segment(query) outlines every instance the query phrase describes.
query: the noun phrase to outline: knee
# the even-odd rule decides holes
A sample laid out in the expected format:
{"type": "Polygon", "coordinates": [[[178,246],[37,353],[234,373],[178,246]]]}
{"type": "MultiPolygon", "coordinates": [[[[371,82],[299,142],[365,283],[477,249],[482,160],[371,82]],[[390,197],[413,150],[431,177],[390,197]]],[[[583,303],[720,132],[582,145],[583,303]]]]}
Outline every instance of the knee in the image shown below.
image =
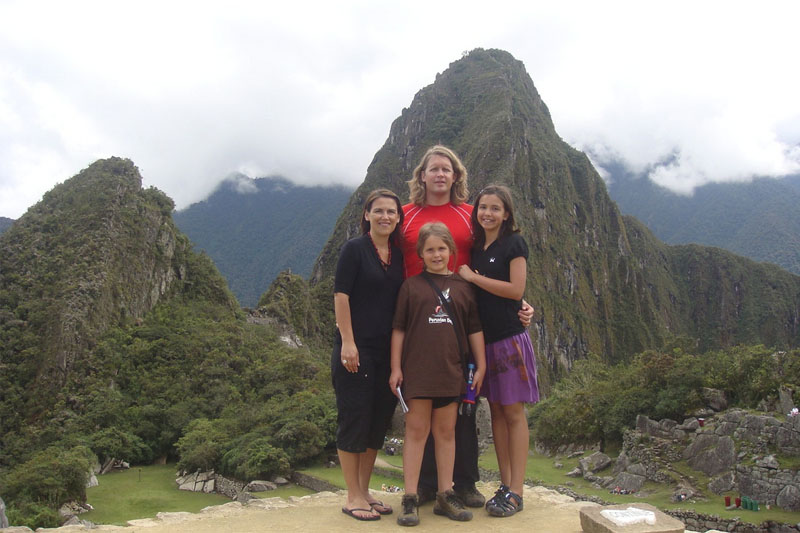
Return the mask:
{"type": "Polygon", "coordinates": [[[507,421],[511,425],[523,424],[527,425],[527,418],[523,403],[519,403],[508,406],[503,409],[503,416],[507,421]]]}
{"type": "Polygon", "coordinates": [[[405,428],[405,438],[408,440],[426,440],[431,429],[430,426],[422,421],[411,421],[407,420],[405,428]]]}

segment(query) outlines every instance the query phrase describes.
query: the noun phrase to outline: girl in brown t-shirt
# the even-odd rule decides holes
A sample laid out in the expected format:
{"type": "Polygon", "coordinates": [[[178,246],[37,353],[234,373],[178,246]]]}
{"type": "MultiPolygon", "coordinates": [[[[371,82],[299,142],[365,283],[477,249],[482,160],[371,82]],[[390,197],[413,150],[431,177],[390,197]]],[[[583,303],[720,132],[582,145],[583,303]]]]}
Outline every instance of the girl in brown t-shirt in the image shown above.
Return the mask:
{"type": "Polygon", "coordinates": [[[469,344],[476,366],[472,387],[479,393],[486,367],[483,335],[473,287],[448,269],[449,256],[455,253],[455,243],[446,226],[438,221],[424,225],[419,232],[417,252],[424,262],[424,273],[406,280],[400,290],[394,318],[391,342],[391,366],[390,387],[397,395],[401,386],[409,408],[405,422],[405,438],[403,455],[405,491],[403,510],[397,521],[402,525],[415,525],[419,522],[417,510],[417,488],[424,449],[429,432],[434,436],[437,462],[438,491],[434,512],[456,520],[469,520],[473,517],[453,494],[452,484],[455,449],[455,427],[459,397],[465,387],[459,343],[456,334],[461,335],[461,345],[469,344]],[[447,301],[446,307],[424,277],[431,279],[447,301]],[[447,306],[453,311],[454,317],[449,316],[447,306]]]}

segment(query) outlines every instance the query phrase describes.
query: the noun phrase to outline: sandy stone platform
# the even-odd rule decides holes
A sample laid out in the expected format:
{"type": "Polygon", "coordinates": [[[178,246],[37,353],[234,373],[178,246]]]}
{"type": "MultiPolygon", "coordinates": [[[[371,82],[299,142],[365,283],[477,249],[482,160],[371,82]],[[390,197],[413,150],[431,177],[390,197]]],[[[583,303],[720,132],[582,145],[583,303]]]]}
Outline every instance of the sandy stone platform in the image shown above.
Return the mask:
{"type": "MultiPolygon", "coordinates": [[[[395,513],[374,522],[355,521],[340,511],[345,501],[344,493],[323,492],[299,498],[285,500],[278,498],[254,500],[245,505],[235,502],[207,508],[199,513],[160,513],[157,518],[130,521],[128,526],[99,526],[93,529],[76,526],[38,530],[65,533],[89,531],[123,533],[250,533],[281,531],[314,532],[397,531],[401,529],[396,523],[396,513],[400,506],[401,494],[381,493],[378,497],[395,508],[395,513]]],[[[496,532],[581,533],[579,512],[581,508],[591,505],[542,487],[526,487],[524,495],[525,510],[514,516],[506,518],[490,518],[483,509],[474,509],[474,519],[469,522],[455,522],[433,514],[431,502],[420,509],[420,526],[407,529],[414,532],[437,531],[492,532],[496,532]]],[[[490,496],[495,485],[481,485],[480,490],[490,496]]]]}

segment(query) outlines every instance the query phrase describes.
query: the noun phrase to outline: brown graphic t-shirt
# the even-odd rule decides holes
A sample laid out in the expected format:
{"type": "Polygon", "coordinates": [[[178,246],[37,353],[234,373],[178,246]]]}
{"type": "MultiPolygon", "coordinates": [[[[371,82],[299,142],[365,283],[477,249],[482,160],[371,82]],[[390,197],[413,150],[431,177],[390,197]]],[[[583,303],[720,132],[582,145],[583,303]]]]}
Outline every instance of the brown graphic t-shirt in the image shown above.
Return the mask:
{"type": "MultiPolygon", "coordinates": [[[[405,398],[458,396],[465,391],[465,383],[455,330],[445,308],[439,301],[439,297],[421,274],[407,279],[400,289],[392,328],[405,331],[404,344],[402,353],[403,393],[405,398]]],[[[482,330],[473,287],[457,275],[430,275],[449,303],[461,325],[462,347],[468,351],[469,345],[466,336],[482,330]]]]}

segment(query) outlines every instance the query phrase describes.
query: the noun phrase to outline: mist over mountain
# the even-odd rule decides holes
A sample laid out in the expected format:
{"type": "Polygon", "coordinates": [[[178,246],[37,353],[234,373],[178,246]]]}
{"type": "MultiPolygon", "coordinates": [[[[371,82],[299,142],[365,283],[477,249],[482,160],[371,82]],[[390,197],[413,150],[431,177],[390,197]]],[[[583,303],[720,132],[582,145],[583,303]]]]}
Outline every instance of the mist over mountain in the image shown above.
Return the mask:
{"type": "Polygon", "coordinates": [[[691,196],[679,195],[659,186],[646,177],[633,175],[620,165],[603,165],[610,173],[609,193],[624,213],[637,217],[660,239],[669,244],[682,244],[693,243],[721,247],[754,260],[770,262],[796,274],[800,274],[800,202],[800,174],[782,178],[758,178],[746,183],[712,183],[697,188],[691,196]]]}
{"type": "Polygon", "coordinates": [[[173,214],[174,221],[198,248],[208,253],[226,280],[242,306],[255,307],[259,299],[279,273],[287,269],[300,276],[307,277],[320,250],[330,235],[336,219],[352,193],[352,189],[342,186],[298,186],[284,178],[274,177],[253,179],[239,175],[222,182],[208,198],[173,214]]]}
{"type": "Polygon", "coordinates": [[[771,345],[796,345],[800,339],[800,279],[776,267],[756,263],[722,250],[693,246],[666,246],[634,218],[623,217],[586,155],[572,148],[558,136],[548,111],[521,62],[504,51],[477,49],[455,62],[430,85],[420,90],[391,126],[389,136],[370,164],[365,181],[354,193],[315,266],[311,279],[312,284],[327,284],[333,275],[340,244],[357,234],[358,214],[367,191],[385,186],[408,198],[406,181],[425,150],[436,142],[448,145],[460,155],[469,171],[471,197],[490,181],[507,184],[513,191],[522,233],[531,248],[525,297],[537,310],[532,328],[535,344],[545,366],[558,373],[571,367],[573,361],[594,352],[612,363],[681,334],[696,339],[700,349],[750,342],[771,345]]]}
{"type": "Polygon", "coordinates": [[[0,234],[4,233],[5,231],[9,229],[14,222],[14,220],[6,217],[0,217],[0,234]]]}

